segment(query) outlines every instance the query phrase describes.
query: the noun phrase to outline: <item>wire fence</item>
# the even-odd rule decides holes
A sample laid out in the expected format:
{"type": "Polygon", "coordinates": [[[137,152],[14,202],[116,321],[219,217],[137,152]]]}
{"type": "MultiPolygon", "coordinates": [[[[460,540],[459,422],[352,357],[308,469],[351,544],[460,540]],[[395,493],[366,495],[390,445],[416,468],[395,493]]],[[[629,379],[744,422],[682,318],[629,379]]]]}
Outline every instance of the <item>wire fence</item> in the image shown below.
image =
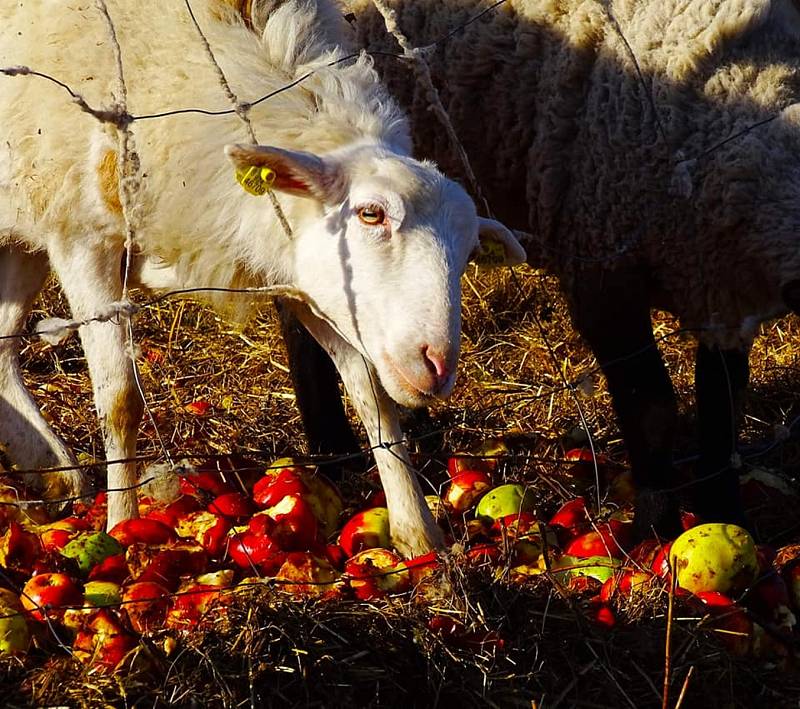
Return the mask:
{"type": "MultiPolygon", "coordinates": [[[[317,71],[306,72],[275,90],[251,100],[243,100],[234,92],[216,59],[214,51],[194,13],[190,0],[184,4],[218,78],[221,90],[233,108],[222,110],[188,107],[136,115],[128,112],[122,55],[111,16],[104,0],[96,0],[96,8],[107,20],[107,30],[114,52],[118,81],[116,102],[107,108],[92,107],[77,91],[59,79],[33,67],[15,66],[0,68],[0,75],[46,80],[62,88],[74,103],[99,122],[114,126],[118,132],[123,180],[120,184],[125,225],[126,270],[123,281],[123,297],[92,316],[80,319],[48,318],[38,323],[33,332],[18,332],[0,336],[0,340],[40,339],[56,345],[81,328],[97,323],[115,322],[126,326],[131,360],[136,367],[136,345],[133,318],[170,298],[215,292],[270,297],[307,297],[288,285],[242,288],[200,287],[170,290],[142,302],[132,302],[128,290],[130,265],[136,242],[136,226],[132,207],[141,184],[133,130],[138,122],[183,115],[221,116],[236,115],[245,126],[252,143],[258,142],[249,115],[250,109],[301,85],[317,71]]],[[[428,45],[415,48],[400,27],[394,11],[382,0],[373,1],[384,18],[388,32],[396,38],[403,53],[373,52],[382,56],[409,64],[462,167],[471,192],[488,216],[492,208],[484,197],[468,157],[436,89],[426,57],[465,28],[503,5],[508,0],[498,0],[428,45]]],[[[137,371],[137,385],[162,452],[106,461],[107,464],[132,462],[144,464],[167,460],[169,470],[146,474],[134,485],[126,487],[98,487],[90,493],[55,499],[0,500],[0,507],[77,502],[98,494],[143,488],[164,476],[182,474],[192,467],[179,461],[195,458],[210,460],[230,459],[232,455],[270,458],[273,452],[259,449],[238,449],[229,453],[211,454],[206,451],[171,451],[160,434],[137,371]]],[[[610,362],[604,362],[570,380],[562,370],[543,323],[534,312],[534,322],[562,383],[533,393],[508,394],[499,407],[546,398],[558,393],[569,392],[588,438],[596,478],[597,510],[601,508],[597,446],[578,392],[585,380],[608,366],[629,360],[667,340],[718,328],[679,328],[653,339],[653,343],[610,362]]],[[[298,457],[297,464],[325,467],[366,459],[378,448],[397,456],[396,448],[449,432],[450,427],[439,427],[422,435],[378,443],[345,455],[309,455],[298,457]]],[[[705,158],[719,148],[778,118],[774,115],[727,136],[693,158],[669,155],[676,166],[705,158]]],[[[265,576],[251,558],[252,574],[261,578],[243,586],[265,587],[319,586],[332,587],[331,581],[295,581],[265,576]]],[[[744,451],[746,458],[755,459],[782,445],[800,421],[799,416],[781,428],[774,441],[744,451]]],[[[658,116],[659,112],[632,49],[615,18],[610,19],[630,53],[644,91],[657,118],[660,136],[666,143],[666,134],[658,116]]],[[[98,466],[95,462],[15,471],[29,476],[74,470],[87,470],[98,466]]],[[[292,229],[273,192],[268,192],[285,237],[292,239],[292,229]]],[[[625,257],[635,241],[613,254],[588,257],[570,254],[575,260],[608,261],[625,257]]],[[[274,466],[258,464],[226,467],[223,473],[234,476],[241,473],[270,470],[274,466]]],[[[550,466],[573,466],[575,461],[559,458],[542,458],[527,454],[524,459],[550,466]]],[[[28,598],[41,611],[57,643],[69,651],[49,618],[50,607],[42,608],[28,598]]],[[[675,492],[723,473],[728,467],[692,483],[683,483],[672,488],[675,492]]],[[[327,64],[327,68],[359,58],[361,52],[349,54],[327,64]]],[[[441,488],[425,478],[422,471],[416,470],[430,492],[440,494],[441,488]]],[[[206,592],[188,589],[167,594],[170,599],[206,592]]],[[[218,587],[220,593],[241,592],[243,585],[218,587]]],[[[486,456],[501,461],[517,461],[518,455],[486,456]]],[[[0,576],[12,589],[18,585],[0,569],[0,576]]],[[[511,278],[520,295],[522,290],[516,274],[511,278]]],[[[118,608],[143,599],[109,604],[118,608]]],[[[335,326],[319,310],[314,314],[335,326]]],[[[0,619],[28,613],[0,614],[0,619]]],[[[58,610],[84,607],[67,604],[58,610]]],[[[408,573],[406,568],[385,574],[408,573]]],[[[419,453],[421,459],[436,455],[419,453]]],[[[364,363],[371,378],[371,371],[365,359],[364,363]]]]}

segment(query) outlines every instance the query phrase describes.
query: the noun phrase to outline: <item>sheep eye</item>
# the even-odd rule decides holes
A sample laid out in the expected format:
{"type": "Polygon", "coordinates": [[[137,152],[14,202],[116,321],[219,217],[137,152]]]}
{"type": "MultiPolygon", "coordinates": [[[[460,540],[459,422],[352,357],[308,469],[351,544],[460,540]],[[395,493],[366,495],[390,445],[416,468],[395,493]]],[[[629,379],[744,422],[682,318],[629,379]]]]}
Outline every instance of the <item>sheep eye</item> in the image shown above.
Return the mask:
{"type": "Polygon", "coordinates": [[[385,222],[385,213],[383,209],[379,207],[369,206],[371,207],[360,207],[357,212],[358,217],[362,223],[372,226],[381,224],[385,222]]]}

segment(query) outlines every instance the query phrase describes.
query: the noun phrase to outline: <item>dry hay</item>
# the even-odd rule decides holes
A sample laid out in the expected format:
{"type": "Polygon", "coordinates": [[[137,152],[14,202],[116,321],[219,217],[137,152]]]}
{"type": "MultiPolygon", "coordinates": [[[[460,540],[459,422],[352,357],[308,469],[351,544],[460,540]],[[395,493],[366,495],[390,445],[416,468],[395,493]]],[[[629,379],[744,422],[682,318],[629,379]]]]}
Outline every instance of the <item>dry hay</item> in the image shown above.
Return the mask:
{"type": "MultiPolygon", "coordinates": [[[[455,593],[444,612],[458,615],[478,635],[497,630],[506,644],[465,645],[445,640],[427,626],[432,604],[293,601],[269,589],[233,605],[227,624],[182,639],[168,657],[159,637],[140,649],[128,672],[112,678],[89,673],[68,658],[33,653],[23,660],[4,660],[2,686],[8,705],[265,706],[540,706],[633,707],[661,706],[666,602],[663,591],[635,607],[620,609],[622,618],[636,619],[608,634],[590,625],[583,616],[587,599],[563,593],[543,575],[521,585],[454,566],[455,593]]],[[[563,450],[585,440],[578,411],[579,402],[594,442],[616,465],[625,466],[625,455],[612,415],[608,394],[592,355],[575,334],[554,279],[522,267],[515,273],[470,271],[465,280],[463,355],[459,383],[453,397],[426,418],[411,420],[421,473],[435,490],[446,480],[441,463],[447,451],[467,449],[493,436],[505,436],[513,444],[500,472],[533,485],[545,515],[576,492],[594,492],[565,473],[563,450]]],[[[263,464],[275,457],[305,452],[276,318],[269,304],[255,321],[238,328],[193,302],[167,299],[138,316],[135,327],[147,404],[163,443],[174,457],[241,452],[263,464]],[[194,415],[185,406],[200,399],[212,404],[208,415],[194,415]]],[[[785,706],[800,694],[800,679],[789,661],[769,664],[730,657],[709,633],[698,628],[695,613],[682,618],[680,608],[672,629],[672,681],[670,706],[674,706],[690,668],[694,668],[682,706],[785,706]]],[[[87,463],[103,455],[84,359],[76,337],[57,348],[40,341],[26,342],[21,355],[26,376],[47,417],[87,463]]],[[[793,318],[767,326],[752,357],[752,386],[743,440],[752,452],[775,439],[775,425],[791,421],[798,411],[798,322],[793,318]]],[[[680,454],[692,453],[692,342],[667,315],[656,316],[656,332],[685,416],[678,440],[680,454]]],[[[800,538],[800,510],[767,506],[756,513],[765,540],[777,545],[800,538]]],[[[797,476],[800,448],[793,439],[772,448],[763,460],[789,478],[797,476]]],[[[148,459],[162,455],[153,422],[144,420],[139,452],[148,459]]],[[[58,292],[51,287],[33,318],[67,314],[58,292]]],[[[370,486],[361,477],[345,484],[348,501],[357,505],[370,486]]]]}

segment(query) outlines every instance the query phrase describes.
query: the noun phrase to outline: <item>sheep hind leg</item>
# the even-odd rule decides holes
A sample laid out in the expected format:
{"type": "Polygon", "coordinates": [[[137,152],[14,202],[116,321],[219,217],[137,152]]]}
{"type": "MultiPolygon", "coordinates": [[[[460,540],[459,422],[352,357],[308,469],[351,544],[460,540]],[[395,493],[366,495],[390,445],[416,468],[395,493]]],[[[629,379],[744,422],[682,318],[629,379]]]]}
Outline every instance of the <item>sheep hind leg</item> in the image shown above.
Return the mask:
{"type": "Polygon", "coordinates": [[[735,463],[738,435],[738,422],[749,378],[748,349],[737,349],[725,350],[700,343],[697,349],[695,373],[695,384],[700,450],[700,458],[697,468],[694,495],[697,511],[704,521],[734,523],[747,527],[740,497],[737,467],[735,463]]]}
{"type": "MultiPolygon", "coordinates": [[[[18,358],[20,340],[12,336],[23,330],[28,313],[46,278],[49,268],[46,255],[42,253],[29,253],[12,246],[5,246],[0,249],[0,446],[19,469],[33,470],[74,465],[75,459],[64,443],[44,419],[38,406],[23,383],[18,358]]],[[[46,499],[63,500],[82,494],[84,488],[84,478],[77,469],[43,474],[30,472],[24,476],[25,483],[39,490],[46,499]]]]}
{"type": "Polygon", "coordinates": [[[606,278],[602,272],[585,272],[573,293],[573,314],[576,327],[590,345],[605,375],[620,429],[628,451],[636,490],[635,509],[635,533],[640,538],[648,537],[653,531],[666,538],[674,538],[681,531],[677,495],[669,489],[674,486],[672,459],[672,449],[677,417],[677,404],[670,379],[654,340],[645,284],[639,275],[619,271],[606,278]]]}
{"type": "Polygon", "coordinates": [[[363,469],[367,460],[357,455],[360,450],[359,443],[351,427],[344,409],[336,369],[330,357],[311,335],[292,312],[280,302],[276,301],[289,361],[289,365],[296,401],[305,430],[310,453],[337,456],[356,456],[344,465],[333,464],[324,466],[322,470],[331,478],[340,479],[344,468],[363,469]]]}
{"type": "MultiPolygon", "coordinates": [[[[105,446],[108,486],[108,530],[121,521],[138,516],[136,486],[136,435],[143,411],[143,402],[136,385],[135,374],[127,342],[125,317],[120,316],[107,322],[90,322],[79,331],[91,378],[95,404],[105,446]]],[[[58,276],[75,319],[90,320],[122,296],[120,265],[124,251],[110,249],[102,244],[83,245],[78,242],[52,243],[50,250],[51,265],[58,276]]]]}

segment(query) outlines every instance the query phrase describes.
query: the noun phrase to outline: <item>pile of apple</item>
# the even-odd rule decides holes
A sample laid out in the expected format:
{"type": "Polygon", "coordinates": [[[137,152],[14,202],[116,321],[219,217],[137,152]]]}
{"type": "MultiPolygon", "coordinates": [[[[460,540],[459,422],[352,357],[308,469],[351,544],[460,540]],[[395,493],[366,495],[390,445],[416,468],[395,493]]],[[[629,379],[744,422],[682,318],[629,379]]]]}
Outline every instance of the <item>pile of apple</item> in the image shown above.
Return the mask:
{"type": "MultiPolygon", "coordinates": [[[[31,647],[71,646],[74,656],[102,670],[112,671],[139,646],[141,636],[164,633],[167,639],[221,622],[235,594],[266,583],[294,596],[371,600],[435,586],[440,560],[435,553],[404,561],[391,549],[388,514],[381,492],[377,492],[339,528],[345,505],[337,486],[313,469],[282,459],[255,480],[242,482],[209,463],[180,476],[177,492],[167,501],[140,497],[139,518],[120,523],[106,533],[106,498],[101,492],[91,504],[76,504],[71,516],[53,522],[36,504],[25,504],[25,491],[10,479],[0,486],[0,654],[25,652],[31,647]]],[[[547,518],[539,514],[531,489],[517,483],[494,484],[496,463],[488,458],[457,456],[450,459],[444,494],[426,499],[453,546],[456,562],[490,568],[496,576],[518,583],[543,575],[564,590],[588,597],[593,618],[602,625],[614,625],[615,609],[635,596],[668,588],[673,576],[680,593],[688,596],[736,652],[757,651],[776,632],[793,632],[795,610],[800,602],[800,554],[757,547],[745,530],[727,525],[698,525],[687,515],[687,531],[671,545],[649,540],[633,547],[630,513],[621,508],[601,520],[592,519],[581,496],[568,501],[547,518]]],[[[499,634],[471,633],[447,616],[433,616],[429,627],[450,641],[467,645],[504,644],[499,634]]],[[[579,461],[591,455],[579,450],[568,455],[579,461]]]]}

